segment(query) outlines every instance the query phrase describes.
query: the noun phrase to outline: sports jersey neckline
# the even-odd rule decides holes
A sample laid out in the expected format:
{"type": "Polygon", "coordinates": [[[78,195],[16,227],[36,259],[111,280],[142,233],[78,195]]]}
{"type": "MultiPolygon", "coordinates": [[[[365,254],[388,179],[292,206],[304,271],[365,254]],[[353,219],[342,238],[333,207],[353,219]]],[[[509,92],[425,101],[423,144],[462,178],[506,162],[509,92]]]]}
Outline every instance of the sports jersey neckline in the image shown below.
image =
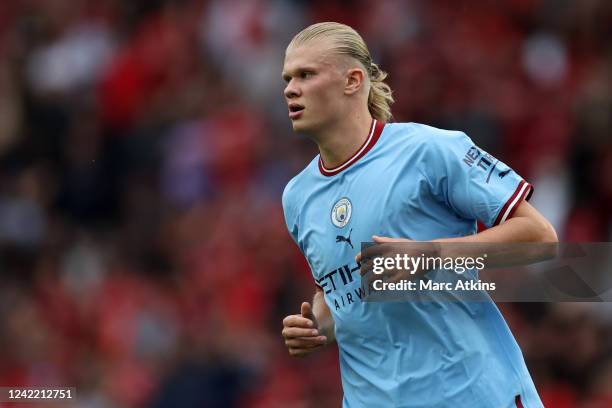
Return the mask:
{"type": "Polygon", "coordinates": [[[370,151],[379,139],[385,124],[373,118],[368,137],[360,147],[354,154],[341,164],[332,168],[326,168],[320,156],[319,155],[318,166],[322,175],[329,177],[337,174],[349,167],[370,151]]]}

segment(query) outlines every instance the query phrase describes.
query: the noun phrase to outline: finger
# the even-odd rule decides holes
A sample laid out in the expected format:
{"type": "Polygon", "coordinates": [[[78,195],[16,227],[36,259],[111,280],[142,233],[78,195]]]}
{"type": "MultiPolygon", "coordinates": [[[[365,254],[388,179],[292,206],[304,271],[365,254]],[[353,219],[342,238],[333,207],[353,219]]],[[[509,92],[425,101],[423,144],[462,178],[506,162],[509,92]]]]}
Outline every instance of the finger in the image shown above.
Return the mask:
{"type": "Polygon", "coordinates": [[[361,270],[371,270],[373,265],[373,258],[365,258],[360,262],[360,266],[359,264],[361,270]]]}
{"type": "Polygon", "coordinates": [[[314,327],[313,321],[304,317],[300,315],[291,315],[283,318],[283,325],[286,327],[293,327],[310,328],[314,327]]]}
{"type": "Polygon", "coordinates": [[[318,336],[316,337],[297,338],[289,339],[285,340],[285,345],[290,348],[309,348],[321,346],[326,344],[327,340],[326,336],[318,336]]]}
{"type": "Polygon", "coordinates": [[[309,342],[301,341],[297,339],[290,339],[285,342],[286,346],[289,348],[317,348],[326,345],[326,341],[323,340],[315,342],[309,342]]]}
{"type": "Polygon", "coordinates": [[[365,258],[359,265],[359,272],[361,276],[363,276],[369,273],[373,273],[374,271],[374,263],[376,258],[365,258]]]}
{"type": "MultiPolygon", "coordinates": [[[[378,245],[370,244],[366,244],[362,251],[359,252],[355,257],[355,261],[359,263],[360,262],[361,262],[365,259],[370,259],[377,255],[379,255],[381,251],[378,245]]],[[[373,236],[373,238],[375,237],[377,236],[373,236]]]]}
{"type": "Polygon", "coordinates": [[[381,245],[377,243],[373,243],[375,244],[368,244],[364,245],[360,254],[360,258],[361,260],[370,259],[382,255],[385,248],[381,245]]]}
{"type": "Polygon", "coordinates": [[[367,262],[369,263],[362,263],[362,265],[359,271],[360,275],[363,277],[370,274],[377,275],[373,273],[373,266],[371,262],[367,262]]]}
{"type": "Polygon", "coordinates": [[[408,239],[402,238],[392,238],[390,237],[373,235],[372,238],[373,242],[380,243],[391,243],[408,242],[412,242],[414,241],[408,239]]]}
{"type": "Polygon", "coordinates": [[[283,337],[287,339],[291,338],[304,337],[315,337],[319,335],[318,330],[314,329],[310,329],[291,327],[285,327],[282,331],[283,337]]]}
{"type": "Polygon", "coordinates": [[[357,263],[360,268],[362,268],[364,264],[371,264],[373,258],[371,257],[366,257],[364,253],[363,255],[361,251],[355,258],[355,262],[357,263]]]}
{"type": "Polygon", "coordinates": [[[318,349],[323,346],[318,346],[320,347],[304,349],[298,348],[290,348],[289,351],[290,355],[294,357],[303,357],[309,354],[318,350],[318,349]]]}
{"type": "Polygon", "coordinates": [[[317,346],[319,347],[307,348],[289,348],[288,350],[290,355],[294,356],[295,357],[302,357],[319,350],[324,346],[317,346]]]}
{"type": "Polygon", "coordinates": [[[309,302],[303,302],[301,305],[301,316],[310,320],[314,321],[314,315],[312,309],[312,308],[309,302]]]}

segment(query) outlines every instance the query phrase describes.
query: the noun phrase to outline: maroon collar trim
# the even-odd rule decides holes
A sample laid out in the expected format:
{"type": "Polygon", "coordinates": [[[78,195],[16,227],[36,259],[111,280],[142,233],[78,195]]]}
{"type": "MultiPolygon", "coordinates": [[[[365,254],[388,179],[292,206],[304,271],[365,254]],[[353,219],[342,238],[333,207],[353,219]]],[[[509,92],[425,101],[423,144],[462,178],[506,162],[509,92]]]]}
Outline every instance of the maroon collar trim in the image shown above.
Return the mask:
{"type": "Polygon", "coordinates": [[[320,156],[319,159],[318,166],[322,175],[330,177],[337,174],[349,167],[370,151],[379,139],[385,124],[375,119],[373,119],[368,137],[362,145],[351,157],[341,164],[333,168],[326,168],[320,156]]]}

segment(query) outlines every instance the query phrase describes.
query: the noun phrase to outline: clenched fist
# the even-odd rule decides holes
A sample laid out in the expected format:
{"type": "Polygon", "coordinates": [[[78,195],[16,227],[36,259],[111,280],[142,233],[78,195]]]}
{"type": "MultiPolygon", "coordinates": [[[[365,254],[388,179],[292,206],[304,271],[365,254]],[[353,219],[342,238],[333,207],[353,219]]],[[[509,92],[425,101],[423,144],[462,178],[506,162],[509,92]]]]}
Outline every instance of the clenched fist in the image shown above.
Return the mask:
{"type": "Polygon", "coordinates": [[[289,315],[283,319],[283,327],[282,334],[285,340],[285,344],[292,356],[301,357],[320,349],[327,344],[327,337],[320,334],[317,320],[312,310],[311,304],[307,302],[303,302],[301,306],[301,314],[289,315]]]}

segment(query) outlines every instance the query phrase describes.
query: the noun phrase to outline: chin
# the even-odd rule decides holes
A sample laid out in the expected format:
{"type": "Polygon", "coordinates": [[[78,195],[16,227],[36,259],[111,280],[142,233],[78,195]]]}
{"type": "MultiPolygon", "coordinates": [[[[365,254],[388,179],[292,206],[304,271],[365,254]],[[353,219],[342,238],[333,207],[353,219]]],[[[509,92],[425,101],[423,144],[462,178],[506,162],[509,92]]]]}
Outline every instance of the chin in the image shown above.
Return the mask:
{"type": "Polygon", "coordinates": [[[300,120],[296,120],[298,121],[292,121],[292,125],[293,131],[297,133],[301,133],[308,132],[309,128],[309,126],[307,124],[300,120]]]}
{"type": "Polygon", "coordinates": [[[292,122],[292,127],[294,132],[307,135],[314,133],[320,128],[319,121],[315,122],[308,120],[303,119],[305,118],[301,118],[292,122]]]}

